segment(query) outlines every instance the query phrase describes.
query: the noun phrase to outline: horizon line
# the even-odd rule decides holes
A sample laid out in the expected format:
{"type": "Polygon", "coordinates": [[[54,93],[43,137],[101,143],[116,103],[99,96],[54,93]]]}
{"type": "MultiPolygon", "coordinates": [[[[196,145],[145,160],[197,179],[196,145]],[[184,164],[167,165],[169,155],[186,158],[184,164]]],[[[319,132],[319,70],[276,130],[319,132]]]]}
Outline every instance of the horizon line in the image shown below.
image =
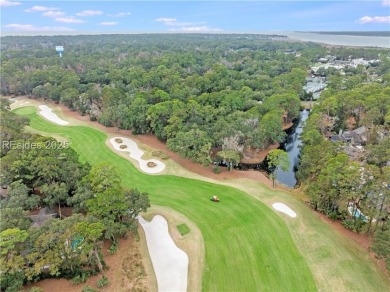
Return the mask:
{"type": "Polygon", "coordinates": [[[286,33],[290,33],[294,32],[303,33],[321,33],[327,32],[336,33],[334,32],[355,33],[359,32],[366,33],[378,33],[388,32],[389,36],[381,36],[384,37],[389,37],[390,33],[388,30],[293,30],[289,31],[285,30],[279,30],[249,31],[206,31],[200,32],[192,31],[194,32],[186,31],[187,32],[179,31],[111,31],[107,32],[97,31],[89,31],[54,31],[53,32],[47,31],[0,31],[0,37],[7,36],[40,36],[44,35],[49,36],[61,36],[92,35],[121,34],[217,34],[221,35],[226,34],[263,34],[286,33]]]}

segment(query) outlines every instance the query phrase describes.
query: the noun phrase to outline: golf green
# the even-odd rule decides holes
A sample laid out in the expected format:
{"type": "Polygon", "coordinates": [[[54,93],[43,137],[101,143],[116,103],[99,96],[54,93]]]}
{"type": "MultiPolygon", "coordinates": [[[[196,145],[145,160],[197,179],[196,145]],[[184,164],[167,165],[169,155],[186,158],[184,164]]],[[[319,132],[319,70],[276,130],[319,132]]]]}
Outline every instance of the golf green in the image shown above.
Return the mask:
{"type": "Polygon", "coordinates": [[[200,227],[205,243],[205,265],[202,281],[202,290],[207,291],[316,291],[316,284],[306,262],[295,246],[289,231],[282,219],[271,210],[258,200],[237,189],[192,179],[166,175],[152,176],[141,173],[128,161],[112,152],[105,144],[107,136],[102,132],[90,127],[78,126],[58,126],[43,119],[31,110],[31,106],[14,110],[17,114],[26,116],[30,118],[30,126],[37,130],[65,137],[80,156],[81,161],[87,161],[92,165],[107,161],[115,165],[122,175],[123,186],[127,188],[137,188],[150,194],[151,203],[170,207],[185,215],[200,227]],[[213,203],[208,199],[213,195],[218,195],[221,200],[218,204],[213,203]]]}

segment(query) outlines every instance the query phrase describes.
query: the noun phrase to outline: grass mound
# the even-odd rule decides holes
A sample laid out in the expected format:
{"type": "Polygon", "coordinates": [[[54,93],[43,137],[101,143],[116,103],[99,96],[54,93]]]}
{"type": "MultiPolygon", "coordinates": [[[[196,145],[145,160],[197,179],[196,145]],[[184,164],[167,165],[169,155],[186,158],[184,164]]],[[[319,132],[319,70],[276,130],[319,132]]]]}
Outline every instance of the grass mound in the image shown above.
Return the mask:
{"type": "Polygon", "coordinates": [[[152,156],[160,158],[164,160],[167,160],[171,157],[168,154],[160,150],[155,150],[153,151],[152,152],[152,156]]]}
{"type": "Polygon", "coordinates": [[[150,161],[148,163],[147,161],[147,166],[151,168],[155,167],[158,165],[154,162],[150,161]]]}

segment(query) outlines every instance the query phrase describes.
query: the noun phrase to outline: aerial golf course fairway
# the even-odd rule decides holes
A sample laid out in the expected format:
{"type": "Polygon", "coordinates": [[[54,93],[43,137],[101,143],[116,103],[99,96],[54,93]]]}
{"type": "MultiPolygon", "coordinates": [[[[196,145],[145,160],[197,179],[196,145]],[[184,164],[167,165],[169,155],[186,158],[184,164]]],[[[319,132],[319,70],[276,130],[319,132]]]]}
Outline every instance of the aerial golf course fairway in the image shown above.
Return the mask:
{"type": "MultiPolygon", "coordinates": [[[[112,152],[105,144],[107,137],[105,133],[87,126],[59,126],[45,120],[38,115],[34,107],[25,107],[14,110],[17,114],[27,116],[33,129],[53,135],[59,135],[67,139],[80,156],[81,161],[87,161],[92,165],[107,161],[115,165],[122,175],[122,185],[127,188],[136,188],[149,193],[152,204],[171,207],[187,217],[198,226],[202,233],[205,244],[205,263],[202,280],[202,291],[356,291],[355,287],[360,287],[367,291],[388,291],[388,281],[381,275],[374,273],[363,278],[359,274],[367,271],[363,266],[361,271],[345,269],[345,275],[333,275],[340,278],[339,287],[326,287],[323,282],[319,283],[314,280],[313,274],[301,253],[299,252],[285,223],[277,214],[260,201],[234,188],[192,179],[166,175],[152,176],[141,173],[128,161],[112,152]],[[222,201],[218,204],[212,203],[208,199],[213,195],[218,195],[222,201]]],[[[365,266],[364,262],[352,266],[357,270],[360,264],[365,266]]]]}

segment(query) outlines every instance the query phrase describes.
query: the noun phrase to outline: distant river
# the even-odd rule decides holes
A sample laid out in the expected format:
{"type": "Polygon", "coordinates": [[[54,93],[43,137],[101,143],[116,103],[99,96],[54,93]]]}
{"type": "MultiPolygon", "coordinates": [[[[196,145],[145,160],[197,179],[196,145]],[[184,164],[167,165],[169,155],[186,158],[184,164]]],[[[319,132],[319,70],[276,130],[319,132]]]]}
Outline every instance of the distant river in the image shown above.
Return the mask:
{"type": "Polygon", "coordinates": [[[277,32],[277,34],[285,35],[292,39],[303,41],[309,41],[318,43],[322,43],[334,45],[355,46],[375,47],[390,48],[390,37],[363,36],[341,35],[331,35],[315,33],[297,32],[277,32]]]}

